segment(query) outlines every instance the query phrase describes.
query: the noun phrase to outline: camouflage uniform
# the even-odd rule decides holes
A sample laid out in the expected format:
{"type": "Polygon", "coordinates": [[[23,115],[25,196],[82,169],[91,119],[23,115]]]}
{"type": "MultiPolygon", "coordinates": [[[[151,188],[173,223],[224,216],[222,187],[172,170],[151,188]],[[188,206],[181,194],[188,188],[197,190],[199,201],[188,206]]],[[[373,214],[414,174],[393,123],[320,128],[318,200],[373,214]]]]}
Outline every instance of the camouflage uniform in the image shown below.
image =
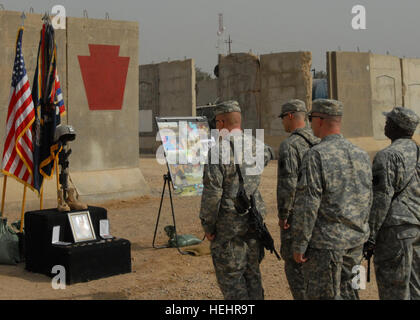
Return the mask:
{"type": "MultiPolygon", "coordinates": [[[[233,300],[264,299],[264,293],[259,265],[264,255],[264,250],[259,241],[248,233],[248,214],[237,214],[233,201],[236,196],[239,186],[239,180],[233,157],[233,153],[230,149],[230,164],[222,164],[222,153],[223,146],[221,142],[213,148],[218,148],[218,164],[214,164],[212,157],[213,153],[209,151],[209,161],[204,167],[203,182],[204,186],[201,203],[200,217],[203,228],[206,233],[215,234],[215,238],[211,243],[211,252],[217,280],[225,299],[233,300]]],[[[247,169],[254,166],[243,163],[240,167],[244,179],[245,189],[248,196],[254,194],[257,208],[264,218],[265,215],[265,206],[262,198],[258,190],[261,175],[246,175],[247,169]]],[[[232,109],[232,102],[224,102],[218,107],[224,112],[237,111],[238,106],[235,101],[234,105],[235,109],[232,109]]],[[[272,158],[272,150],[264,145],[264,167],[272,158]]],[[[252,144],[254,154],[256,149],[256,139],[252,137],[251,141],[243,141],[252,144]]],[[[238,139],[241,143],[241,134],[238,139]]]]}
{"type": "MultiPolygon", "coordinates": [[[[418,147],[414,141],[408,137],[394,140],[390,146],[378,152],[374,159],[373,166],[373,184],[374,198],[369,221],[371,232],[369,240],[376,243],[374,259],[376,277],[380,299],[420,299],[420,164],[416,164],[418,160],[418,147]]],[[[419,121],[419,117],[411,110],[396,106],[390,113],[384,113],[401,128],[414,131],[419,121]]]]}
{"type": "MultiPolygon", "coordinates": [[[[303,128],[299,128],[292,132],[291,135],[280,144],[278,156],[277,185],[277,197],[278,215],[279,219],[283,220],[287,219],[289,225],[292,223],[293,215],[293,208],[298,177],[298,171],[302,161],[303,156],[308,149],[319,142],[319,138],[315,137],[311,129],[307,127],[303,128]]],[[[291,229],[286,229],[280,228],[281,238],[281,244],[280,253],[285,262],[284,266],[286,275],[293,298],[301,300],[304,299],[304,283],[301,269],[302,265],[295,262],[293,258],[291,229]]],[[[289,112],[307,112],[304,102],[300,100],[291,100],[282,106],[282,112],[279,117],[283,116],[289,112]]]]}
{"type": "MultiPolygon", "coordinates": [[[[297,253],[305,253],[307,260],[302,267],[306,288],[305,299],[358,299],[358,292],[351,287],[353,277],[352,268],[361,263],[363,245],[369,235],[368,217],[372,202],[372,177],[370,161],[367,153],[350,143],[340,134],[332,134],[323,138],[319,144],[311,148],[304,156],[299,176],[294,209],[294,221],[291,226],[293,239],[293,251],[297,253]]],[[[342,105],[340,101],[321,99],[313,101],[312,112],[318,112],[322,114],[338,116],[342,116],[342,105]]]]}

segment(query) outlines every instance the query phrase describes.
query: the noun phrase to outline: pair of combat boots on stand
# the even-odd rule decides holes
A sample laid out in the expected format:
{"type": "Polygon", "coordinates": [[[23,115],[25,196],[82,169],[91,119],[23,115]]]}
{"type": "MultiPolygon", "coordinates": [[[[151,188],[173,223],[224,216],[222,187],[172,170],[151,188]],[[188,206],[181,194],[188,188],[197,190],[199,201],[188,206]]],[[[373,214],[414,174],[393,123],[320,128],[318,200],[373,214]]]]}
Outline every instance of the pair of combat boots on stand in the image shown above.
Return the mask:
{"type": "Polygon", "coordinates": [[[79,197],[77,190],[73,187],[68,187],[66,192],[64,192],[63,188],[59,187],[61,188],[58,191],[58,204],[57,208],[59,212],[67,212],[71,210],[85,210],[89,207],[87,205],[79,201],[78,197],[79,197]]]}

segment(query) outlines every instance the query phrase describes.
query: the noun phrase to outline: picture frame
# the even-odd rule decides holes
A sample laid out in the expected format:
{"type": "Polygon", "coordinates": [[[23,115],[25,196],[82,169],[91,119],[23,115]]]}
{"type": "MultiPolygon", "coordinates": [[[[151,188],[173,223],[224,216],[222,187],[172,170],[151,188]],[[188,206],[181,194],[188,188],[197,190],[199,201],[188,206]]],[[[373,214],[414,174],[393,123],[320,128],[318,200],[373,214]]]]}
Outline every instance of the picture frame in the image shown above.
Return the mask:
{"type": "Polygon", "coordinates": [[[68,213],[68,216],[73,236],[75,242],[81,242],[85,241],[96,240],[96,235],[92,223],[89,211],[80,211],[76,212],[68,213]]]}

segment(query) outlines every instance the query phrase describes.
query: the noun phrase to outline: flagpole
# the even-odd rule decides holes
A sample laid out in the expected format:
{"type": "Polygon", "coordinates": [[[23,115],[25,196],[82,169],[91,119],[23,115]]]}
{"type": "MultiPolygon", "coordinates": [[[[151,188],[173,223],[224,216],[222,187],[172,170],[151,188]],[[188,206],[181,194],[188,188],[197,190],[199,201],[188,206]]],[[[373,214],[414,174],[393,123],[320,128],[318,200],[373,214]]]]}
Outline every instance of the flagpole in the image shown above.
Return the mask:
{"type": "Polygon", "coordinates": [[[25,184],[24,189],[22,204],[21,217],[20,227],[20,231],[21,233],[23,232],[24,218],[25,207],[26,197],[26,193],[27,187],[25,184]]]}
{"type": "Polygon", "coordinates": [[[42,184],[40,192],[40,210],[44,209],[43,208],[43,184],[42,184]]]}
{"type": "Polygon", "coordinates": [[[0,217],[3,217],[4,208],[5,198],[6,189],[7,179],[7,175],[4,175],[3,178],[3,183],[2,198],[1,209],[0,213],[0,217]]]}
{"type": "Polygon", "coordinates": [[[56,174],[56,178],[57,192],[57,203],[59,203],[59,200],[58,193],[60,189],[59,184],[59,176],[58,159],[58,155],[55,159],[56,174]]]}

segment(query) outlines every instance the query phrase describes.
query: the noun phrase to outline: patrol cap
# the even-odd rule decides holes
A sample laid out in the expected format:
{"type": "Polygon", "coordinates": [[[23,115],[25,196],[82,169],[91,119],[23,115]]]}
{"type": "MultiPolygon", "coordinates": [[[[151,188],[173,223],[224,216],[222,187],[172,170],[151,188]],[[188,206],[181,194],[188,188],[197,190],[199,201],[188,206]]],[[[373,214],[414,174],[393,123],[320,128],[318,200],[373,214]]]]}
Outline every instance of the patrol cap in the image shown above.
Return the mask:
{"type": "Polygon", "coordinates": [[[397,124],[400,128],[412,131],[415,131],[417,126],[420,121],[419,117],[415,112],[410,109],[399,106],[398,106],[394,108],[389,112],[383,112],[383,116],[384,115],[392,120],[397,124]]]}
{"type": "Polygon", "coordinates": [[[281,114],[278,116],[281,117],[287,113],[290,112],[307,112],[307,109],[305,104],[302,100],[296,99],[292,99],[282,105],[281,114]]]}
{"type": "Polygon", "coordinates": [[[241,112],[241,110],[237,101],[233,100],[228,100],[230,101],[225,101],[221,102],[214,107],[214,116],[215,116],[226,113],[235,112],[241,112]]]}
{"type": "Polygon", "coordinates": [[[343,103],[337,100],[329,99],[317,99],[312,102],[312,107],[311,114],[315,112],[329,115],[334,116],[342,116],[343,114],[343,103]]]}

